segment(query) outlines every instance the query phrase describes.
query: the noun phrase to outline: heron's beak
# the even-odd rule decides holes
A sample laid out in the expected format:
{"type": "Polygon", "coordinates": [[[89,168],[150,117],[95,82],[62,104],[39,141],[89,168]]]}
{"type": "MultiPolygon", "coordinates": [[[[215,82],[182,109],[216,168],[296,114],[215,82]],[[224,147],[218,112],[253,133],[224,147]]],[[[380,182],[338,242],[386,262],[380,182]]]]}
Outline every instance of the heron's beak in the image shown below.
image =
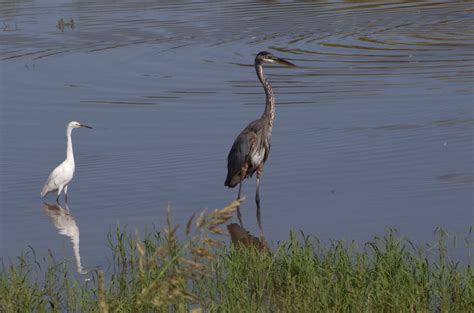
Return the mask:
{"type": "Polygon", "coordinates": [[[297,66],[292,63],[284,59],[280,58],[275,58],[275,62],[279,64],[284,65],[288,67],[295,67],[297,66]]]}
{"type": "Polygon", "coordinates": [[[83,127],[91,129],[93,128],[90,126],[88,126],[83,124],[80,124],[80,127],[83,127]]]}

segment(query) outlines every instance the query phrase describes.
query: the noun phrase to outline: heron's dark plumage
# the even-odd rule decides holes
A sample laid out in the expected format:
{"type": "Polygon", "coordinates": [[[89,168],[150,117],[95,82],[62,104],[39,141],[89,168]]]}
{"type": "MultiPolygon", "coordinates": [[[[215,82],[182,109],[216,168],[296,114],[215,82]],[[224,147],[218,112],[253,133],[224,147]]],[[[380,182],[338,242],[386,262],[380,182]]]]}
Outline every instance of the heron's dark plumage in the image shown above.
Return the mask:
{"type": "Polygon", "coordinates": [[[268,120],[263,116],[262,118],[251,122],[236,138],[228,155],[228,171],[226,180],[224,185],[231,188],[239,184],[241,179],[241,171],[245,164],[248,168],[243,179],[250,176],[251,177],[260,164],[253,164],[252,159],[258,154],[263,153],[264,157],[261,163],[265,162],[269,155],[271,133],[265,130],[268,128],[268,120]]]}

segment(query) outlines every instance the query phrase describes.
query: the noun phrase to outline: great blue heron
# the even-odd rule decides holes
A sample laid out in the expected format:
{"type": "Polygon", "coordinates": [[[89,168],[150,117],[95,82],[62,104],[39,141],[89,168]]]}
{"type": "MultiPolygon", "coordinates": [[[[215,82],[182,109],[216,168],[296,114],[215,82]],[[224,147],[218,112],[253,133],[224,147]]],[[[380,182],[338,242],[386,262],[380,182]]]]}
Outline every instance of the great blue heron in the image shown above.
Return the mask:
{"type": "MultiPolygon", "coordinates": [[[[290,67],[294,67],[295,65],[286,60],[276,57],[268,52],[264,51],[257,54],[254,64],[257,75],[265,91],[266,97],[266,106],[261,118],[251,122],[236,138],[228,155],[228,168],[227,177],[224,185],[230,188],[235,187],[238,183],[239,189],[237,199],[241,198],[240,197],[243,180],[256,172],[256,194],[255,199],[257,208],[256,213],[261,238],[263,238],[263,230],[261,222],[259,187],[264,164],[268,157],[270,149],[273,122],[275,115],[275,100],[271,85],[264,75],[263,68],[263,63],[274,64],[281,64],[290,67]]],[[[240,207],[237,212],[240,225],[243,226],[240,210],[240,207]]]]}
{"type": "Polygon", "coordinates": [[[92,128],[92,127],[78,123],[80,122],[72,121],[68,123],[66,132],[67,142],[66,159],[51,172],[43,187],[41,194],[42,197],[45,197],[48,193],[57,191],[57,195],[56,202],[59,202],[59,196],[64,189],[66,204],[67,202],[67,196],[68,186],[73,177],[75,169],[75,165],[74,158],[72,141],[71,137],[72,131],[75,128],[83,127],[88,128],[92,128]]]}

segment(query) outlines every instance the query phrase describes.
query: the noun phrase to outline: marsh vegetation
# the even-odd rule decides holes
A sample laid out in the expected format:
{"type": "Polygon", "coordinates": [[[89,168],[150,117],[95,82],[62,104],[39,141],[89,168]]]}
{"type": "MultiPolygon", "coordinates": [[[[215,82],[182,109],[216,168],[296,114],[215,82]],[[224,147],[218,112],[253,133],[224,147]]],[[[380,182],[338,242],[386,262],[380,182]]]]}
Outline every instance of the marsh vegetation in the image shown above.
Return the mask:
{"type": "Polygon", "coordinates": [[[462,240],[467,252],[468,262],[458,262],[449,256],[448,241],[452,240],[441,230],[437,230],[437,245],[416,245],[393,230],[362,245],[347,241],[335,241],[325,244],[316,237],[293,233],[288,240],[275,245],[273,251],[259,249],[259,245],[247,244],[256,240],[252,235],[248,241],[234,237],[233,244],[226,243],[224,225],[231,219],[240,203],[235,201],[226,208],[209,212],[205,210],[196,217],[192,216],[184,227],[174,226],[169,212],[164,230],[148,232],[142,239],[138,234],[118,228],[109,233],[108,240],[113,258],[109,268],[99,270],[88,276],[78,276],[68,262],[57,258],[51,254],[44,260],[37,260],[33,249],[28,250],[18,259],[7,264],[3,261],[0,276],[0,312],[58,311],[81,312],[280,312],[343,312],[363,309],[369,312],[398,311],[409,312],[469,312],[474,310],[474,271],[471,263],[472,233],[462,240]]]}

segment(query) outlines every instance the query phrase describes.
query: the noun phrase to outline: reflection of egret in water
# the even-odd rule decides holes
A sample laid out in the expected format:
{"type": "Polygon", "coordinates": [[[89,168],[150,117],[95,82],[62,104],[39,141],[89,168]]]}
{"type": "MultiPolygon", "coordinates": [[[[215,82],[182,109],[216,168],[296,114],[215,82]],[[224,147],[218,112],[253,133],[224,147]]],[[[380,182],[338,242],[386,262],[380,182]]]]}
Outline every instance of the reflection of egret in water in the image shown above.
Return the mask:
{"type": "Polygon", "coordinates": [[[57,228],[59,234],[69,237],[72,243],[73,247],[74,254],[76,262],[76,266],[78,273],[83,274],[89,273],[91,271],[97,269],[97,267],[87,268],[83,268],[81,262],[79,242],[79,229],[76,223],[74,218],[71,214],[67,204],[65,209],[58,204],[53,204],[43,203],[43,208],[45,212],[48,216],[53,225],[57,228]]]}

